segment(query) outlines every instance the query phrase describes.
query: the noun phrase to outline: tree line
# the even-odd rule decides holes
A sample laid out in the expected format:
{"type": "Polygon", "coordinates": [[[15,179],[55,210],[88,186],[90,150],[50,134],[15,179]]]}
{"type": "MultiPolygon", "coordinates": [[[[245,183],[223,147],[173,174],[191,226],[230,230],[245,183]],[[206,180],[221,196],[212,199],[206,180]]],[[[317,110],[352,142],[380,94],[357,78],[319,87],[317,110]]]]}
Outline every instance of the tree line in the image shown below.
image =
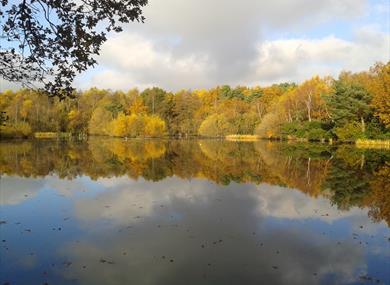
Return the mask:
{"type": "Polygon", "coordinates": [[[291,83],[276,84],[264,87],[259,86],[249,87],[238,86],[234,88],[224,85],[209,89],[183,90],[173,93],[157,87],[145,89],[141,92],[137,89],[131,89],[126,92],[92,88],[88,90],[75,92],[72,98],[49,97],[35,90],[21,89],[17,91],[6,90],[0,93],[1,137],[28,137],[37,132],[47,132],[66,133],[78,136],[96,135],[120,137],[190,137],[194,136],[211,137],[223,137],[234,134],[250,134],[265,138],[288,139],[323,140],[337,139],[344,141],[353,141],[360,138],[381,139],[390,139],[390,61],[386,64],[377,63],[367,71],[357,73],[343,72],[336,78],[315,76],[299,84],[291,83]]]}

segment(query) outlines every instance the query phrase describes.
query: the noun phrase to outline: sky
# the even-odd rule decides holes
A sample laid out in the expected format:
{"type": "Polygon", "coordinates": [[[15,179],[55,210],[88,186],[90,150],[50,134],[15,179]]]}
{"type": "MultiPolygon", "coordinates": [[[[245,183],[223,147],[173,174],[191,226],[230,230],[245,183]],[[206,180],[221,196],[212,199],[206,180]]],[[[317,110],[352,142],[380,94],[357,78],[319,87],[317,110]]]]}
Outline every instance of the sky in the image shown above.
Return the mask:
{"type": "Polygon", "coordinates": [[[224,84],[232,85],[261,86],[283,82],[301,82],[315,75],[330,75],[336,77],[342,69],[355,72],[366,70],[377,61],[386,62],[390,60],[390,0],[250,0],[149,0],[148,6],[144,8],[145,23],[130,23],[124,27],[124,32],[117,34],[110,34],[97,59],[99,65],[77,77],[75,83],[76,88],[84,89],[92,87],[127,90],[136,87],[142,90],[147,87],[158,86],[171,91],[206,88],[224,84]]]}

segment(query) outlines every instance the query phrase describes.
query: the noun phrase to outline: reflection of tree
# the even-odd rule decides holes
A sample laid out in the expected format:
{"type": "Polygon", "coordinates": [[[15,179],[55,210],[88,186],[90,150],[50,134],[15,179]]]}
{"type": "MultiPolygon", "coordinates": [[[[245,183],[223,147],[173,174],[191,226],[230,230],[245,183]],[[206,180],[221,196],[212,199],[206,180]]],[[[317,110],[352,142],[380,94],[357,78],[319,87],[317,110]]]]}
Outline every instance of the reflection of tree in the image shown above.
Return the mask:
{"type": "Polygon", "coordinates": [[[323,145],[287,144],[277,144],[259,141],[255,145],[256,149],[261,155],[271,172],[281,180],[282,184],[292,188],[296,188],[304,192],[313,196],[318,196],[321,192],[321,186],[326,178],[332,158],[329,147],[323,145]]]}
{"type": "Polygon", "coordinates": [[[389,190],[390,153],[383,150],[363,150],[348,146],[333,146],[318,144],[295,144],[264,142],[249,143],[214,140],[173,140],[169,141],[157,140],[139,140],[103,139],[93,138],[86,143],[59,141],[45,141],[39,140],[19,142],[1,142],[0,147],[0,173],[28,177],[38,177],[55,174],[62,178],[72,179],[78,176],[86,175],[92,178],[126,176],[135,179],[142,177],[147,180],[157,181],[174,175],[184,179],[205,178],[220,184],[228,184],[233,181],[240,183],[265,183],[295,188],[314,197],[321,195],[327,197],[342,210],[354,206],[370,208],[370,216],[375,220],[390,220],[389,190]]]}
{"type": "Polygon", "coordinates": [[[337,205],[341,209],[348,209],[353,206],[366,207],[370,208],[369,214],[374,220],[378,221],[385,219],[389,224],[390,218],[390,187],[390,176],[389,153],[385,151],[381,151],[375,150],[369,151],[348,147],[339,147],[336,152],[332,168],[322,188],[329,190],[331,201],[337,205]]]}
{"type": "Polygon", "coordinates": [[[369,215],[376,221],[385,220],[390,227],[390,163],[386,162],[385,164],[380,166],[379,168],[374,174],[370,181],[371,191],[368,196],[364,200],[364,205],[370,207],[369,215]]]}
{"type": "Polygon", "coordinates": [[[331,201],[337,205],[341,209],[348,209],[353,206],[357,206],[361,203],[362,198],[368,194],[370,190],[369,187],[369,182],[365,175],[364,171],[359,168],[349,168],[343,160],[334,160],[332,168],[326,181],[323,187],[331,192],[331,201]]]}
{"type": "Polygon", "coordinates": [[[205,157],[201,160],[202,168],[202,172],[204,176],[220,183],[227,184],[231,181],[240,182],[250,182],[259,183],[264,180],[264,176],[268,176],[267,170],[264,166],[264,163],[259,155],[256,154],[252,143],[233,142],[227,141],[209,140],[199,141],[199,146],[205,157]]]}

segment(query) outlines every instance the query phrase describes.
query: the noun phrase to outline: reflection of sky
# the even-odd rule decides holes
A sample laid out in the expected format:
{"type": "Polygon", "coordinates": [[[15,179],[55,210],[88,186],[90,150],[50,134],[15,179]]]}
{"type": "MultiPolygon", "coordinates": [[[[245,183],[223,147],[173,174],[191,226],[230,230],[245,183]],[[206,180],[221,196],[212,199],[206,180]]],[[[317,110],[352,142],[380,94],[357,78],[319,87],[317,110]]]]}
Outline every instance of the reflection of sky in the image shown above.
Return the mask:
{"type": "Polygon", "coordinates": [[[100,179],[94,182],[87,177],[81,177],[74,180],[62,180],[55,176],[50,176],[43,179],[31,179],[5,176],[1,180],[1,206],[0,219],[8,223],[0,225],[2,243],[0,249],[1,264],[0,273],[0,283],[26,284],[131,284],[258,284],[262,281],[268,284],[344,284],[369,282],[358,277],[367,276],[389,283],[390,232],[384,223],[374,224],[368,219],[367,210],[355,208],[341,213],[324,198],[311,198],[296,190],[263,184],[259,185],[233,183],[228,186],[221,186],[201,179],[185,180],[173,177],[154,183],[140,179],[135,181],[125,177],[100,179]]]}

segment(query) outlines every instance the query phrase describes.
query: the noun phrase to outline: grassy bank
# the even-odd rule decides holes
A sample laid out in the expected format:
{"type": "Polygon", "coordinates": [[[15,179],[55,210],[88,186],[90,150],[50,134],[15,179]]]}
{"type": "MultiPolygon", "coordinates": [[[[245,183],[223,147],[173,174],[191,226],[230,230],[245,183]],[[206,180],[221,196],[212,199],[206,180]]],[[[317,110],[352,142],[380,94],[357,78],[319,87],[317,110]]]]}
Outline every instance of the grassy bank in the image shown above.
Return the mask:
{"type": "Polygon", "coordinates": [[[376,140],[362,139],[358,139],[356,142],[356,146],[360,148],[383,148],[390,149],[390,140],[376,140]]]}
{"type": "Polygon", "coordinates": [[[227,140],[232,141],[255,141],[259,139],[260,139],[260,137],[256,135],[228,135],[224,138],[227,140]]]}
{"type": "Polygon", "coordinates": [[[58,132],[35,132],[34,134],[34,138],[39,139],[45,139],[62,138],[67,138],[71,137],[71,135],[70,133],[62,132],[56,133],[58,132]]]}

